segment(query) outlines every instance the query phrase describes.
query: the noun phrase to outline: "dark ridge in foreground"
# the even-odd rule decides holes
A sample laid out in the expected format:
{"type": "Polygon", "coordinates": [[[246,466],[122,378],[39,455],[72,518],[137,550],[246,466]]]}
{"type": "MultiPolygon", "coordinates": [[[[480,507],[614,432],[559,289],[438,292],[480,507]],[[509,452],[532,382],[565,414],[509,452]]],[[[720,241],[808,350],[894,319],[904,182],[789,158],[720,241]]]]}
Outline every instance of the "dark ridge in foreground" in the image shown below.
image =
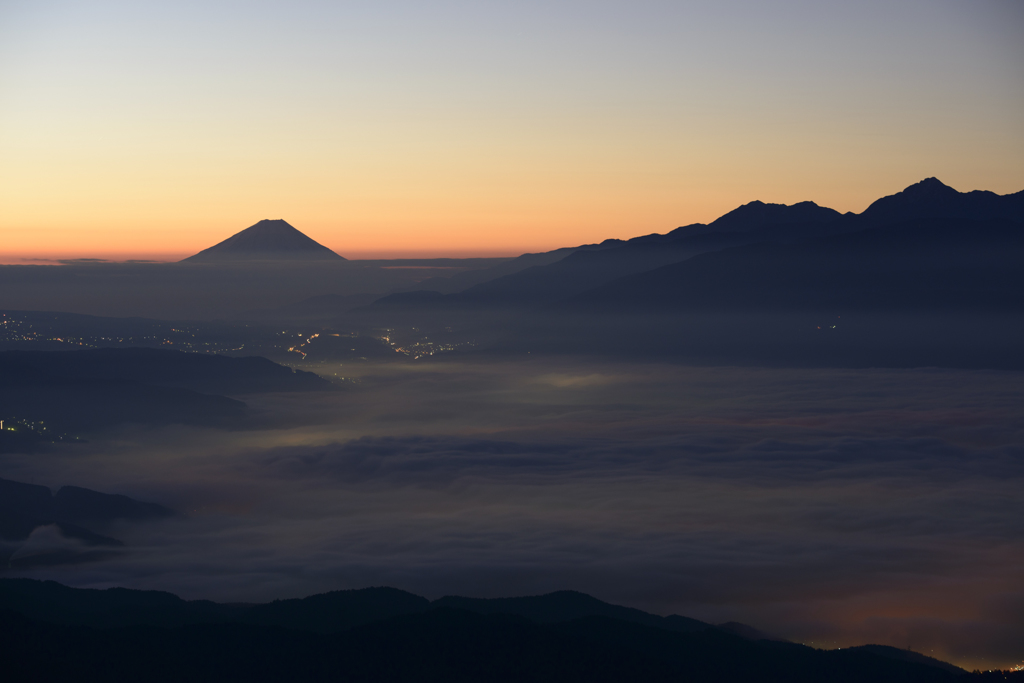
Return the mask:
{"type": "Polygon", "coordinates": [[[343,634],[321,635],[286,629],[235,624],[208,624],[185,628],[134,627],[105,630],[57,626],[33,622],[14,612],[0,612],[0,636],[11,652],[5,659],[5,680],[12,681],[311,681],[457,681],[660,682],[678,681],[723,683],[757,681],[785,683],[926,683],[966,679],[934,667],[888,659],[867,652],[846,650],[828,652],[767,642],[751,642],[714,630],[685,635],[596,616],[547,626],[509,615],[484,615],[444,608],[360,626],[343,634]]]}
{"type": "Polygon", "coordinates": [[[5,680],[174,681],[645,681],[824,683],[920,683],[985,680],[948,664],[907,651],[878,646],[825,651],[777,640],[753,640],[702,622],[677,616],[661,617],[604,602],[578,592],[564,591],[541,596],[487,600],[453,597],[433,601],[390,587],[343,591],[256,605],[185,601],[169,593],[120,589],[86,590],[25,579],[0,579],[0,641],[6,645],[5,680]]]}

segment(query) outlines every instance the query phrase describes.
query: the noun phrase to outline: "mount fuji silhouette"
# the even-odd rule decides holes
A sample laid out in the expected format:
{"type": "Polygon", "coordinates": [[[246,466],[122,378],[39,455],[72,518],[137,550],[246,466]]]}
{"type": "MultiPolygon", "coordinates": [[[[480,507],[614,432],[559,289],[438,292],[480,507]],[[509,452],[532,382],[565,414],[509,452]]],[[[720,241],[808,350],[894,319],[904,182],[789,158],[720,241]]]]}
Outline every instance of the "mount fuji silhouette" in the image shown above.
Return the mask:
{"type": "Polygon", "coordinates": [[[204,263],[251,261],[330,261],[347,260],[310,238],[283,220],[269,220],[265,219],[217,244],[183,260],[183,262],[204,263]]]}

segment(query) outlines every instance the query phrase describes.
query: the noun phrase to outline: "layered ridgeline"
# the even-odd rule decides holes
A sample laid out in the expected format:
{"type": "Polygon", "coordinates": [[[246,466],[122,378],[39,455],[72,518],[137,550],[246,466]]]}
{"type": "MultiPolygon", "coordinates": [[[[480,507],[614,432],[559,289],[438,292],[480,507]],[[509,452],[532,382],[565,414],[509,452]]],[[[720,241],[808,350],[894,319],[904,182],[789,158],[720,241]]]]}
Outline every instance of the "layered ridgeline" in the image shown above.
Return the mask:
{"type": "Polygon", "coordinates": [[[107,494],[76,486],[62,486],[54,495],[48,487],[0,479],[0,566],[15,569],[86,562],[109,556],[114,548],[125,546],[123,542],[109,535],[109,529],[115,521],[141,522],[176,516],[174,511],[159,504],[138,501],[123,495],[107,494]],[[33,544],[26,543],[37,529],[51,526],[53,531],[44,542],[33,544]]]}
{"type": "Polygon", "coordinates": [[[671,356],[701,363],[809,364],[835,366],[920,366],[1024,368],[1024,360],[1017,351],[1024,338],[1024,192],[1007,195],[981,191],[961,193],[931,177],[896,194],[875,201],[862,214],[842,213],[807,202],[791,205],[750,202],[708,224],[697,224],[625,241],[613,240],[559,252],[554,262],[540,263],[534,255],[505,264],[494,278],[454,290],[442,288],[389,295],[360,312],[368,325],[462,326],[483,338],[482,320],[493,327],[491,350],[529,352],[610,353],[629,356],[671,356]]]}
{"type": "MultiPolygon", "coordinates": [[[[1024,246],[1024,192],[1002,196],[989,192],[960,193],[931,178],[875,202],[860,215],[848,214],[832,221],[764,226],[736,215],[752,213],[748,204],[706,227],[710,232],[721,221],[746,228],[750,244],[707,254],[610,282],[574,298],[571,308],[671,310],[721,308],[803,309],[840,306],[848,309],[953,308],[1016,308],[1024,301],[1024,275],[1017,266],[1024,246]]],[[[797,210],[800,205],[781,207],[780,215],[797,210]]]]}
{"type": "Polygon", "coordinates": [[[235,357],[147,348],[103,348],[71,351],[35,351],[20,350],[0,351],[0,452],[22,450],[42,441],[66,441],[123,423],[150,425],[189,424],[225,427],[238,425],[246,416],[246,405],[234,396],[273,392],[331,391],[334,385],[311,372],[297,371],[260,357],[235,357]]]}
{"type": "Polygon", "coordinates": [[[185,601],[169,593],[120,589],[86,590],[25,579],[1,579],[0,584],[0,637],[6,645],[5,680],[57,680],[241,681],[680,681],[725,683],[756,680],[782,683],[927,682],[985,680],[944,662],[893,647],[868,646],[826,651],[765,637],[752,628],[734,624],[718,626],[679,616],[663,617],[603,602],[579,592],[565,591],[539,596],[493,600],[447,597],[432,601],[391,587],[341,591],[263,604],[223,604],[207,601],[185,601]]]}
{"type": "Polygon", "coordinates": [[[261,261],[342,261],[346,259],[310,238],[283,220],[278,219],[274,220],[265,219],[217,244],[183,260],[190,263],[211,263],[261,261]]]}
{"type": "MultiPolygon", "coordinates": [[[[496,307],[528,308],[569,299],[603,286],[607,288],[579,300],[612,302],[616,290],[632,290],[615,304],[628,308],[638,303],[648,308],[653,300],[671,306],[678,294],[692,298],[702,295],[687,282],[675,288],[660,280],[646,293],[631,276],[686,262],[701,254],[718,253],[713,265],[720,277],[713,288],[718,296],[743,297],[761,292],[771,281],[749,284],[755,276],[746,254],[762,252],[752,245],[770,245],[774,251],[764,253],[761,269],[791,270],[793,261],[807,258],[806,247],[837,257],[850,245],[882,255],[897,250],[896,258],[912,253],[941,257],[951,264],[964,257],[963,247],[997,253],[1005,245],[1018,250],[1024,238],[1024,192],[1004,196],[985,191],[959,192],[930,177],[896,194],[879,199],[860,214],[843,214],[809,201],[790,205],[750,202],[709,223],[684,226],[670,232],[558,250],[544,254],[530,254],[489,270],[459,277],[467,286],[453,293],[440,278],[424,284],[424,290],[435,284],[435,294],[399,293],[376,301],[377,308],[422,307],[457,309],[496,307]]],[[[816,282],[805,286],[813,290],[829,280],[832,264],[824,263],[816,271],[816,282]]],[[[908,271],[918,265],[905,260],[908,271]]],[[[874,264],[865,264],[865,273],[874,264]]]]}

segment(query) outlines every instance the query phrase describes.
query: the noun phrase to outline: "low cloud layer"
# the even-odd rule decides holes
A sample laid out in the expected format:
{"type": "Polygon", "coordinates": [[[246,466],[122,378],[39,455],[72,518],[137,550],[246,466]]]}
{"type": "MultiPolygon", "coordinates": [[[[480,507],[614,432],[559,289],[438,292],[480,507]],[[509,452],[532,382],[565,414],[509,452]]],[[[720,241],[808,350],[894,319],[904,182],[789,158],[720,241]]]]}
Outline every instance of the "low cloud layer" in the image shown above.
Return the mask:
{"type": "Polygon", "coordinates": [[[879,641],[975,665],[1008,665],[1023,657],[1023,614],[1024,577],[1024,417],[1024,383],[1013,373],[922,370],[858,371],[724,369],[536,360],[521,363],[341,367],[356,380],[351,390],[325,397],[252,397],[253,410],[295,417],[293,428],[234,433],[184,429],[126,432],[40,456],[6,456],[0,476],[54,486],[70,483],[176,506],[188,517],[107,530],[128,543],[124,554],[83,564],[34,569],[23,574],[85,586],[123,585],[224,600],[264,600],[367,585],[391,585],[426,595],[509,596],[570,588],[663,614],[675,612],[712,621],[739,620],[795,640],[825,647],[879,641]]]}

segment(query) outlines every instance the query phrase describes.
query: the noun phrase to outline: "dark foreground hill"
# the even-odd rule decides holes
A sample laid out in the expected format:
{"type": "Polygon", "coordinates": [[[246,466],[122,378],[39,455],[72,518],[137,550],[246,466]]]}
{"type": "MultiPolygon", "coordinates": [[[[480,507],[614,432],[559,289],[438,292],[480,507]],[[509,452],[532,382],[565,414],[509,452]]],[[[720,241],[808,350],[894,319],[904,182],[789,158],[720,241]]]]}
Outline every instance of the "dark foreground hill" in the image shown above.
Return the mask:
{"type": "Polygon", "coordinates": [[[715,630],[683,634],[593,616],[549,626],[506,615],[481,615],[458,610],[437,609],[357,627],[343,634],[321,635],[280,628],[232,624],[207,624],[180,628],[138,627],[107,630],[56,626],[30,621],[14,612],[0,612],[0,636],[11,654],[5,657],[5,681],[272,681],[489,682],[550,681],[565,682],[680,681],[725,683],[755,681],[786,683],[928,683],[963,679],[939,668],[884,658],[868,652],[849,650],[825,652],[799,646],[782,646],[764,641],[753,643],[715,630]]]}
{"type": "Polygon", "coordinates": [[[346,591],[260,605],[226,605],[205,601],[184,601],[168,593],[114,589],[103,591],[71,589],[51,582],[0,579],[0,640],[5,646],[5,681],[85,680],[90,681],[649,681],[822,683],[970,681],[972,676],[950,665],[894,648],[870,647],[825,651],[785,642],[747,639],[693,619],[680,629],[674,620],[604,603],[582,594],[566,592],[534,597],[497,600],[445,598],[434,602],[388,587],[346,591]]]}

